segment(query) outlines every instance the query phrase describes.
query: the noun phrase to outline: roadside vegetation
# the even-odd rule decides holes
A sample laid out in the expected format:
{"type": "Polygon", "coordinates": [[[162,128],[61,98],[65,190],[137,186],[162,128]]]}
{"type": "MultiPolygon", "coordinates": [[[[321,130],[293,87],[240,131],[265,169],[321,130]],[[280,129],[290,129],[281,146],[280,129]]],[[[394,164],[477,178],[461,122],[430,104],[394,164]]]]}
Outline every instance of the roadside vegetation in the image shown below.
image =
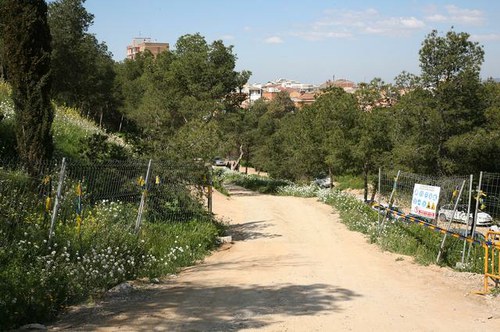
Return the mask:
{"type": "MultiPolygon", "coordinates": [[[[155,216],[154,222],[145,221],[138,234],[134,233],[133,225],[137,215],[137,204],[105,200],[96,202],[86,210],[85,222],[78,227],[73,223],[58,223],[52,239],[48,242],[48,225],[47,214],[41,213],[37,206],[30,207],[38,197],[25,190],[35,181],[25,170],[13,168],[15,156],[14,137],[9,138],[9,133],[13,134],[9,94],[5,94],[1,98],[3,118],[0,124],[7,139],[1,141],[4,168],[0,167],[0,208],[2,212],[0,220],[0,331],[27,323],[51,321],[66,306],[83,301],[91,301],[100,297],[109,289],[122,282],[139,278],[157,278],[178,272],[179,268],[193,264],[215,248],[217,236],[223,232],[223,226],[217,221],[191,211],[193,217],[178,222],[155,216]],[[22,210],[18,204],[25,205],[22,210]]],[[[120,154],[121,160],[131,154],[130,147],[123,144],[120,139],[107,134],[90,120],[81,117],[75,110],[64,107],[56,107],[54,126],[55,155],[68,157],[84,162],[98,163],[111,158],[109,152],[120,154]],[[95,141],[96,134],[107,138],[97,145],[95,141]]],[[[190,211],[179,211],[188,216],[190,211]]]]}

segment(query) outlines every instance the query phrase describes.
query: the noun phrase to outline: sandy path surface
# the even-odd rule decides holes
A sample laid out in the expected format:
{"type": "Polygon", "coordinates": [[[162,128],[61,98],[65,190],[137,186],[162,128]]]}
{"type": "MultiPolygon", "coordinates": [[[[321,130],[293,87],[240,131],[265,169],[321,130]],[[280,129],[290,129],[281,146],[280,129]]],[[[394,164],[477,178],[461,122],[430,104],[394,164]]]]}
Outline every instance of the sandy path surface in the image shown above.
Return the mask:
{"type": "Polygon", "coordinates": [[[106,300],[93,307],[80,308],[62,319],[50,330],[137,331],[432,331],[500,331],[500,308],[498,299],[470,294],[473,290],[480,289],[482,276],[458,273],[434,266],[424,267],[412,263],[410,258],[383,252],[368,243],[362,235],[346,230],[330,207],[311,199],[257,195],[233,187],[233,195],[229,198],[217,194],[214,200],[214,212],[230,221],[234,244],[226,246],[206,259],[202,264],[187,269],[178,276],[155,285],[143,285],[123,298],[106,300]]]}

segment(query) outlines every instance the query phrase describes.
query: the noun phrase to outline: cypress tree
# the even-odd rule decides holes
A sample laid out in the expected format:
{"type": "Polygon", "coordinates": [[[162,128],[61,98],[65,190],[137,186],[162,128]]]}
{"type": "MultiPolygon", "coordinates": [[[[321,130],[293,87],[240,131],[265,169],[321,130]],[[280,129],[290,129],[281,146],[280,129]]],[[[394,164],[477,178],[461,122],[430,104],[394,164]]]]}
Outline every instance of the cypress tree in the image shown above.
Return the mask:
{"type": "Polygon", "coordinates": [[[12,87],[12,96],[15,108],[17,150],[20,158],[31,174],[35,173],[42,161],[51,158],[53,147],[51,127],[54,115],[50,97],[51,83],[50,65],[51,61],[51,37],[47,19],[47,4],[42,0],[2,0],[1,12],[3,28],[4,58],[8,73],[7,78],[12,87]]]}

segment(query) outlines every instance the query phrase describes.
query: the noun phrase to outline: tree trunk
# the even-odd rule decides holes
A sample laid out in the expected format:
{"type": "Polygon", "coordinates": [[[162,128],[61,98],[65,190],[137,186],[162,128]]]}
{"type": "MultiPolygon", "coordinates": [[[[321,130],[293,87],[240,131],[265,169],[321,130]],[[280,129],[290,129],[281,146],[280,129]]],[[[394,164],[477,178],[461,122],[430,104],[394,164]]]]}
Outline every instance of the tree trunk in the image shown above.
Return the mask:
{"type": "Polygon", "coordinates": [[[368,179],[369,171],[367,163],[366,162],[363,168],[364,186],[364,202],[367,202],[368,192],[368,179]]]}
{"type": "Polygon", "coordinates": [[[239,167],[239,164],[244,154],[243,151],[243,145],[240,145],[239,150],[240,150],[240,154],[238,158],[235,163],[231,166],[231,170],[234,170],[239,167]]]}

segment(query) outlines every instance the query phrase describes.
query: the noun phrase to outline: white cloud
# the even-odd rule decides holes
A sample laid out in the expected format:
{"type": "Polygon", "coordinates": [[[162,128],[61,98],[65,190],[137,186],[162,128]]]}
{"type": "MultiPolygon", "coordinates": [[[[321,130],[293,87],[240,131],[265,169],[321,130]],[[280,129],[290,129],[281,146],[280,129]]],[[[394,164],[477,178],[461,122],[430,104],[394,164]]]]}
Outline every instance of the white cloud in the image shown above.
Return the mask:
{"type": "Polygon", "coordinates": [[[283,39],[278,36],[271,36],[273,37],[269,37],[265,39],[264,38],[264,42],[270,44],[280,44],[284,42],[283,39]]]}
{"type": "Polygon", "coordinates": [[[483,13],[479,10],[462,9],[454,5],[447,5],[446,8],[452,20],[458,22],[468,24],[481,24],[484,22],[484,18],[483,13]]]}
{"type": "Polygon", "coordinates": [[[330,31],[303,31],[301,32],[297,32],[291,33],[291,35],[310,41],[317,41],[331,38],[336,39],[340,39],[349,38],[353,36],[352,33],[348,32],[344,32],[338,31],[340,32],[330,31]]]}
{"type": "Polygon", "coordinates": [[[319,41],[331,38],[351,38],[358,34],[406,35],[413,31],[425,28],[426,26],[425,22],[415,17],[395,17],[385,16],[375,9],[371,8],[359,11],[347,10],[339,10],[331,9],[324,12],[325,16],[317,21],[311,23],[300,31],[293,32],[292,35],[310,41],[319,41]]]}
{"type": "Polygon", "coordinates": [[[475,9],[467,9],[458,7],[455,5],[448,5],[444,7],[444,13],[440,11],[437,7],[433,6],[428,9],[429,14],[425,19],[430,22],[441,23],[457,24],[472,25],[482,25],[485,21],[485,17],[483,12],[479,10],[475,9]]]}
{"type": "Polygon", "coordinates": [[[444,22],[445,22],[449,19],[445,16],[440,14],[433,14],[426,17],[426,20],[432,22],[437,22],[439,23],[444,22]]]}
{"type": "Polygon", "coordinates": [[[414,17],[410,17],[406,18],[400,18],[400,22],[403,27],[410,29],[420,29],[425,27],[425,23],[422,21],[414,17]]]}

